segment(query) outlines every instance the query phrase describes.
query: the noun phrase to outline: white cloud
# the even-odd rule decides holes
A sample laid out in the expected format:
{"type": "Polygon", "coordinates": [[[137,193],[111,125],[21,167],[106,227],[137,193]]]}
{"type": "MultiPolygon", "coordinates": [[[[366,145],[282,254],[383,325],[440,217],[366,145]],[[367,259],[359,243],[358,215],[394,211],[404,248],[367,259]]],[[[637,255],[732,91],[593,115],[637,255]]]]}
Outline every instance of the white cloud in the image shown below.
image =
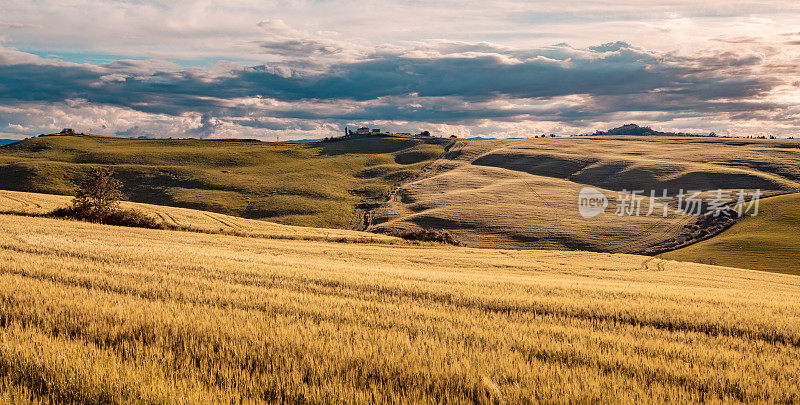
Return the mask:
{"type": "Polygon", "coordinates": [[[214,2],[195,0],[116,2],[101,0],[83,0],[79,2],[8,0],[4,2],[0,27],[5,26],[12,44],[22,49],[48,49],[52,51],[81,51],[162,58],[194,58],[225,57],[257,61],[267,60],[270,56],[258,54],[258,42],[275,35],[292,38],[371,47],[407,41],[426,41],[438,38],[471,42],[489,41],[515,47],[536,47],[558,42],[568,42],[577,47],[625,39],[655,50],[701,49],[710,38],[754,34],[770,35],[781,28],[794,26],[800,9],[797,2],[784,0],[766,3],[753,1],[737,2],[710,0],[702,3],[672,0],[633,2],[619,0],[558,2],[554,1],[432,1],[426,2],[377,0],[367,1],[260,1],[214,2]]]}
{"type": "Polygon", "coordinates": [[[471,134],[518,136],[530,132],[577,132],[635,118],[662,128],[740,132],[773,129],[776,133],[794,134],[798,127],[798,69],[800,35],[793,28],[800,13],[800,3],[793,1],[756,2],[666,0],[635,2],[619,0],[570,2],[513,0],[353,1],[263,1],[211,2],[206,0],[132,1],[80,0],[76,2],[6,0],[0,20],[0,66],[31,64],[53,68],[40,74],[74,83],[74,88],[54,86],[25,99],[0,101],[0,124],[9,132],[57,130],[68,125],[107,132],[151,133],[158,136],[183,136],[195,129],[204,136],[272,137],[272,132],[301,137],[338,134],[338,125],[361,120],[471,134]],[[619,63],[588,48],[599,43],[632,42],[636,53],[663,59],[663,64],[647,62],[625,82],[625,67],[637,66],[629,50],[616,51],[619,63]],[[668,68],[697,69],[697,74],[681,88],[676,81],[656,82],[649,73],[668,68]],[[535,66],[537,74],[551,74],[556,86],[546,86],[528,71],[500,70],[497,66],[535,66]],[[328,78],[328,89],[314,88],[313,81],[299,82],[302,77],[328,78]],[[21,104],[31,108],[23,114],[7,112],[21,104]],[[497,72],[520,81],[516,87],[497,72]],[[603,70],[591,70],[592,64],[605,63],[603,70]],[[614,96],[614,92],[627,92],[628,97],[614,96]],[[572,46],[552,46],[563,41],[572,46]],[[569,91],[552,92],[557,86],[569,91]],[[605,79],[609,88],[599,89],[605,79]]]}

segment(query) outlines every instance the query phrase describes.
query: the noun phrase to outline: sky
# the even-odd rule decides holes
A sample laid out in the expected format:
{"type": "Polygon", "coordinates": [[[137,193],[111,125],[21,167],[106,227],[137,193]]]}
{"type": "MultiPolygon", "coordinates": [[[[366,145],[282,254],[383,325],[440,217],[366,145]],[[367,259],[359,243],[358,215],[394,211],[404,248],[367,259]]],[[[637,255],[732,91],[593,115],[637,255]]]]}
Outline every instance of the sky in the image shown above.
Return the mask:
{"type": "Polygon", "coordinates": [[[341,135],[345,127],[375,127],[394,132],[430,131],[435,135],[470,137],[526,137],[549,133],[562,135],[588,133],[632,122],[662,130],[742,136],[800,136],[800,2],[794,1],[564,1],[406,1],[272,0],[204,1],[0,0],[0,138],[19,139],[68,127],[80,132],[139,137],[255,138],[265,140],[313,139],[341,135]]]}

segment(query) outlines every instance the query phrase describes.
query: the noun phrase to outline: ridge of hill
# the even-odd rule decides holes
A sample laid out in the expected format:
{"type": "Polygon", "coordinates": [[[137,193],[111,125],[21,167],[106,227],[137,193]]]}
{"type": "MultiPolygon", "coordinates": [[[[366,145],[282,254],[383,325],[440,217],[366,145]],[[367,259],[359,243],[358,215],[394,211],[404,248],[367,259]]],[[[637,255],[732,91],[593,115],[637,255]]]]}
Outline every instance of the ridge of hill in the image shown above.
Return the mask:
{"type": "Polygon", "coordinates": [[[264,219],[285,224],[332,228],[350,228],[359,201],[379,196],[403,179],[410,176],[442,154],[449,141],[435,138],[405,138],[386,136],[340,139],[323,142],[295,143],[270,143],[253,140],[133,139],[84,134],[40,136],[0,147],[0,189],[70,195],[92,166],[113,167],[127,199],[138,202],[198,209],[255,219],[264,219]]]}
{"type": "Polygon", "coordinates": [[[694,137],[703,136],[716,136],[712,133],[706,135],[678,132],[666,132],[655,130],[650,127],[643,127],[636,124],[626,124],[621,126],[604,131],[597,131],[592,135],[619,135],[642,136],[656,136],[679,137],[683,137],[690,136],[694,137]]]}

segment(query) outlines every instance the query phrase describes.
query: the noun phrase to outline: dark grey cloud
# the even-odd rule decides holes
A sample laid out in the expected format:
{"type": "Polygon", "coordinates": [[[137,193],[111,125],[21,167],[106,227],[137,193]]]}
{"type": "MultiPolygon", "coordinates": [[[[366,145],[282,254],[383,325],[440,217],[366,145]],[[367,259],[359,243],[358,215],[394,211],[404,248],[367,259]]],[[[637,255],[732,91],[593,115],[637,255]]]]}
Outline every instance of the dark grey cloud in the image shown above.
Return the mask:
{"type": "Polygon", "coordinates": [[[210,137],[219,129],[223,126],[222,122],[212,116],[210,113],[206,112],[207,113],[202,114],[200,121],[200,126],[191,129],[187,131],[187,134],[196,136],[202,138],[210,137]]]}
{"type": "Polygon", "coordinates": [[[144,129],[137,125],[131,127],[124,130],[115,131],[115,135],[121,137],[139,137],[141,136],[150,137],[154,135],[151,132],[144,129]]]}
{"type": "Polygon", "coordinates": [[[277,55],[288,56],[299,58],[326,55],[333,55],[343,52],[342,48],[332,43],[328,43],[321,41],[309,39],[286,39],[282,40],[261,41],[258,45],[268,53],[277,55]]]}
{"type": "MultiPolygon", "coordinates": [[[[256,119],[252,118],[246,119],[241,119],[233,120],[236,124],[247,127],[271,130],[309,131],[318,129],[319,125],[312,121],[305,119],[292,119],[286,120],[279,117],[276,119],[256,119]]],[[[337,120],[342,120],[344,119],[337,118],[337,120]]]]}
{"type": "MultiPolygon", "coordinates": [[[[271,129],[291,129],[299,125],[261,119],[265,116],[276,118],[330,120],[399,120],[449,123],[483,119],[510,120],[533,119],[572,122],[590,122],[620,111],[661,111],[676,117],[710,114],[728,114],[745,117],[777,111],[786,106],[756,100],[787,80],[758,71],[764,62],[759,55],[722,53],[691,58],[650,52],[621,41],[578,50],[565,45],[533,50],[512,50],[486,44],[446,44],[422,56],[409,52],[376,52],[364,60],[329,65],[323,72],[302,72],[279,66],[251,66],[217,75],[201,69],[185,69],[151,61],[118,61],[100,66],[59,63],[21,63],[0,65],[0,104],[35,102],[54,103],[72,99],[127,108],[143,112],[173,115],[192,113],[202,114],[200,126],[187,132],[196,136],[211,136],[222,124],[218,117],[228,117],[240,125],[271,129]],[[234,101],[249,98],[269,98],[286,104],[282,107],[268,107],[234,101]],[[562,97],[581,96],[586,104],[560,103],[562,97]],[[533,107],[517,100],[532,100],[538,105],[533,107]]],[[[275,42],[261,43],[286,53],[337,52],[316,41],[275,42]]]]}

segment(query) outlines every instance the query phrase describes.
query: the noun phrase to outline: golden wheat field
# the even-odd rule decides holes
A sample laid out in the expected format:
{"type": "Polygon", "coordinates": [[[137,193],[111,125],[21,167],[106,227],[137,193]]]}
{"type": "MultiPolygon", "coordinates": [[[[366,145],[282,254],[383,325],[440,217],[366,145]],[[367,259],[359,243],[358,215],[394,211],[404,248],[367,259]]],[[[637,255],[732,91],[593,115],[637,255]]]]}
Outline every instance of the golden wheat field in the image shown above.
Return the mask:
{"type": "Polygon", "coordinates": [[[0,394],[5,401],[195,403],[228,402],[383,403],[432,402],[452,403],[585,402],[738,401],[799,402],[800,396],[800,277],[664,260],[640,256],[574,252],[481,250],[471,248],[337,243],[256,238],[188,232],[126,228],[45,218],[0,215],[0,394]]]}

